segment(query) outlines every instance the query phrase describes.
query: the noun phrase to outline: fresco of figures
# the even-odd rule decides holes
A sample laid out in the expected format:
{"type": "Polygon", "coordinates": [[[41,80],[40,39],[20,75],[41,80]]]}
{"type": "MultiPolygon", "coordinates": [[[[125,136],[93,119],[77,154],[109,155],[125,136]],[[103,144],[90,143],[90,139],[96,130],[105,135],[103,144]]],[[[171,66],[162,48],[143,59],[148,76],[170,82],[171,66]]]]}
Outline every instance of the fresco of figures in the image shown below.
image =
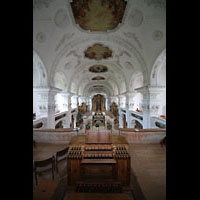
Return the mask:
{"type": "Polygon", "coordinates": [[[81,28],[85,30],[96,31],[101,31],[106,32],[104,31],[115,29],[122,21],[127,2],[123,0],[74,0],[71,2],[71,6],[75,21],[81,28]]]}

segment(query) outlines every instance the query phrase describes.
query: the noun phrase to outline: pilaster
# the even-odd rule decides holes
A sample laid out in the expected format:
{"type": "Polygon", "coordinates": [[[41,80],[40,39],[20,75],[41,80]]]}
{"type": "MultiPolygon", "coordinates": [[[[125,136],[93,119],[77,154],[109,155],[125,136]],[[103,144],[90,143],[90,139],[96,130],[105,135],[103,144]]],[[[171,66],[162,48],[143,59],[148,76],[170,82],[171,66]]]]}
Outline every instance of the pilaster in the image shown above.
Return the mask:
{"type": "Polygon", "coordinates": [[[66,127],[69,128],[70,128],[71,118],[71,109],[72,111],[71,104],[71,100],[72,94],[70,93],[65,94],[67,95],[67,99],[68,99],[67,103],[68,109],[67,116],[67,120],[66,127]]]}

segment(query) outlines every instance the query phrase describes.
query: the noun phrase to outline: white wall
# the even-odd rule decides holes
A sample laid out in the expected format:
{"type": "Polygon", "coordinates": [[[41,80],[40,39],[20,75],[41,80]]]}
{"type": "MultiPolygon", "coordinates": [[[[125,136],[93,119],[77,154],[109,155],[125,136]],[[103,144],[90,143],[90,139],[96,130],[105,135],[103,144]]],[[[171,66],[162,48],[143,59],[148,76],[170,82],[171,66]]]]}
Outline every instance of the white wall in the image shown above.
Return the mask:
{"type": "Polygon", "coordinates": [[[143,97],[141,93],[136,93],[134,96],[130,96],[129,99],[129,109],[133,111],[136,111],[137,107],[140,111],[141,110],[141,106],[143,99],[143,97]]]}

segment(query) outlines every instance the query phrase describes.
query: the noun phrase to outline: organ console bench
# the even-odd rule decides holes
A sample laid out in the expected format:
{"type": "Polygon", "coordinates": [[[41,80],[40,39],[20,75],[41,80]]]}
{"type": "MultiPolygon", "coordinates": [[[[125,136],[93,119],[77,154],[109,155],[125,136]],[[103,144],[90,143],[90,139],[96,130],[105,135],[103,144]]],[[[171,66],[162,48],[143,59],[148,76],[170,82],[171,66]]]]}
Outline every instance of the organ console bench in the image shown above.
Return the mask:
{"type": "Polygon", "coordinates": [[[118,182],[122,185],[127,186],[130,184],[130,161],[129,146],[127,142],[123,136],[115,135],[111,135],[111,133],[107,131],[98,132],[92,131],[88,132],[89,136],[79,135],[81,136],[74,136],[73,141],[69,145],[69,150],[67,155],[68,163],[68,171],[67,169],[68,177],[68,185],[75,185],[80,182],[87,183],[96,183],[103,182],[101,183],[114,182],[118,182]],[[100,140],[94,140],[95,137],[100,140]]]}

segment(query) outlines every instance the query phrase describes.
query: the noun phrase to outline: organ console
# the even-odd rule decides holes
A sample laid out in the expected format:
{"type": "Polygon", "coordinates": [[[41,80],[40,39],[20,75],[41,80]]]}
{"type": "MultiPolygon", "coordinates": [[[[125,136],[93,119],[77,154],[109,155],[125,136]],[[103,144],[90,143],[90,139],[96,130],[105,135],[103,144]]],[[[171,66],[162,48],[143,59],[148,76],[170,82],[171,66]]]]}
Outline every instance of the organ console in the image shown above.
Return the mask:
{"type": "MultiPolygon", "coordinates": [[[[105,183],[110,182],[113,184],[117,181],[122,185],[130,185],[130,159],[131,159],[129,151],[129,147],[128,143],[122,144],[118,144],[111,142],[111,144],[105,143],[100,142],[95,144],[82,142],[81,145],[79,140],[80,136],[79,136],[75,136],[77,140],[74,139],[75,143],[69,145],[69,150],[67,154],[68,164],[68,171],[67,169],[68,177],[68,185],[77,185],[81,181],[85,184],[89,184],[88,181],[90,182],[97,183],[101,182],[105,183]]],[[[124,137],[122,136],[116,136],[114,137],[124,137]]],[[[82,138],[81,141],[86,141],[82,138]]],[[[80,183],[78,187],[80,190],[80,183]]],[[[101,133],[104,134],[109,134],[107,133],[101,133]]],[[[85,136],[82,136],[85,139],[85,136]]]]}

